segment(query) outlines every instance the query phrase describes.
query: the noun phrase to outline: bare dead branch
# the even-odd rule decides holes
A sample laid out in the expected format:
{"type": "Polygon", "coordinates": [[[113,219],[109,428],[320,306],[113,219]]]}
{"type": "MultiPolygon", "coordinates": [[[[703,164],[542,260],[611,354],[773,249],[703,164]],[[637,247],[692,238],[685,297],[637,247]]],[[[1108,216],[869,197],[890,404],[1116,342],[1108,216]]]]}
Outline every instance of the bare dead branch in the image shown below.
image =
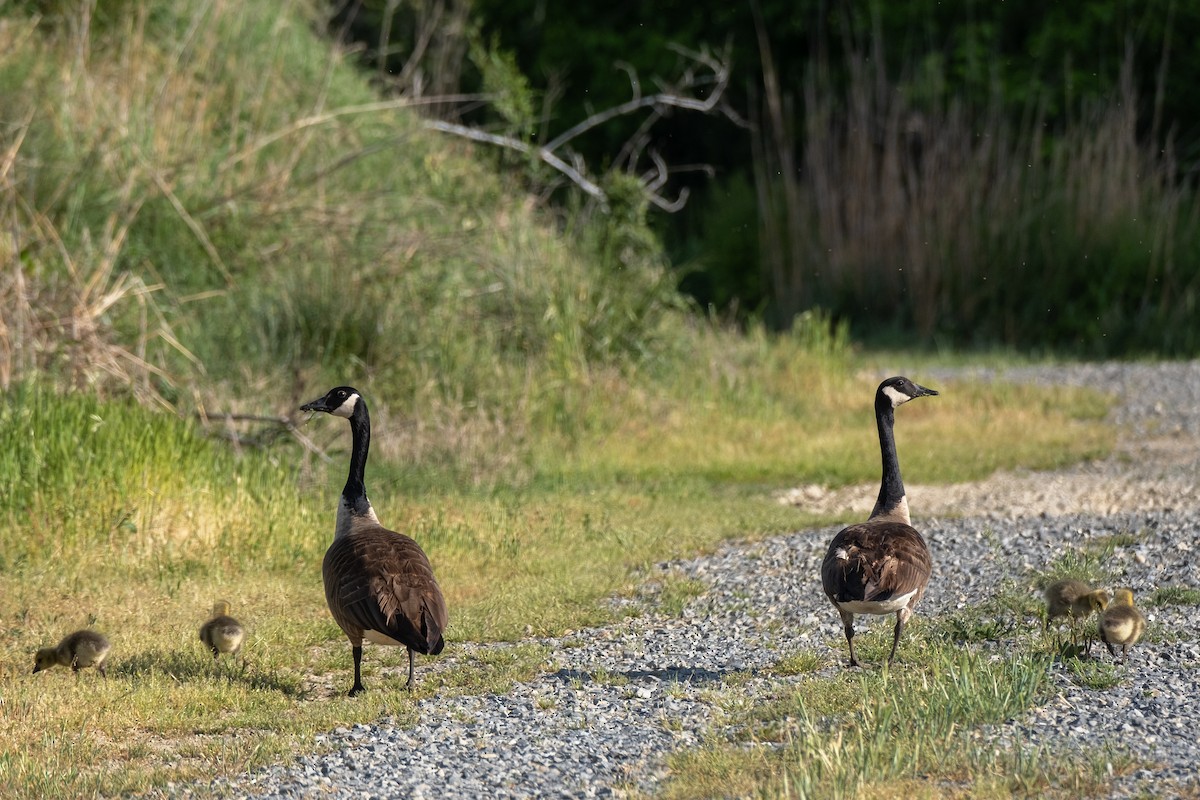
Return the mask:
{"type": "Polygon", "coordinates": [[[615,63],[614,67],[625,72],[630,81],[631,87],[631,92],[633,99],[639,99],[642,97],[640,83],[635,68],[627,62],[621,61],[615,63]]]}
{"type": "Polygon", "coordinates": [[[683,187],[675,201],[670,201],[655,193],[648,193],[646,198],[654,205],[664,211],[670,213],[674,213],[680,210],[685,206],[690,194],[690,189],[687,187],[683,187]]]}
{"type": "Polygon", "coordinates": [[[442,21],[444,2],[437,2],[434,6],[433,11],[429,18],[422,21],[417,39],[412,52],[406,60],[396,81],[402,87],[408,87],[412,84],[413,76],[420,67],[435,33],[442,21]]]}
{"type": "Polygon", "coordinates": [[[583,174],[581,169],[569,164],[546,147],[535,147],[512,137],[494,134],[463,125],[436,120],[424,120],[423,125],[427,128],[502,147],[526,154],[532,154],[567,177],[589,195],[596,199],[602,204],[606,204],[607,198],[602,189],[583,174]]]}
{"type": "Polygon", "coordinates": [[[215,414],[196,412],[195,417],[204,425],[220,422],[225,422],[225,429],[211,432],[226,439],[238,446],[245,445],[257,447],[265,447],[285,435],[291,435],[302,447],[328,463],[333,459],[299,429],[294,420],[286,416],[257,415],[227,412],[215,414]],[[256,423],[261,426],[257,433],[240,433],[233,423],[256,423]]]}
{"type": "MultiPolygon", "coordinates": [[[[552,153],[566,143],[584,133],[617,117],[629,114],[644,108],[657,107],[672,107],[707,113],[717,107],[728,84],[729,72],[726,65],[706,54],[689,51],[683,48],[673,47],[675,51],[702,64],[711,71],[712,88],[707,98],[702,99],[683,95],[673,91],[665,91],[646,96],[637,96],[619,105],[594,114],[561,134],[543,147],[552,153]]],[[[680,88],[688,89],[697,87],[701,82],[688,70],[680,88]]]]}
{"type": "Polygon", "coordinates": [[[652,177],[648,173],[641,178],[643,183],[649,191],[656,192],[664,186],[669,178],[669,169],[665,161],[657,151],[652,149],[649,154],[654,165],[656,174],[652,177]]]}
{"type": "Polygon", "coordinates": [[[488,100],[491,96],[484,94],[453,94],[449,95],[416,98],[408,97],[344,107],[298,119],[286,126],[261,137],[227,159],[221,164],[220,171],[224,171],[249,157],[273,143],[307,128],[322,125],[345,116],[376,113],[420,106],[488,100]]]}
{"type": "MultiPolygon", "coordinates": [[[[634,134],[624,144],[613,164],[626,164],[631,173],[651,141],[649,130],[672,108],[709,114],[717,112],[730,116],[736,123],[741,121],[723,101],[730,75],[726,60],[672,45],[672,50],[690,61],[676,85],[661,85],[659,91],[651,95],[642,95],[642,83],[632,65],[618,61],[616,68],[625,71],[630,80],[631,100],[593,114],[545,144],[538,146],[524,140],[438,119],[427,119],[422,122],[425,128],[496,146],[535,157],[575,184],[602,206],[607,208],[607,197],[602,188],[588,176],[587,165],[581,155],[565,148],[569,142],[585,133],[614,119],[641,111],[647,111],[634,134]],[[698,96],[702,89],[708,90],[705,97],[698,96]]],[[[655,169],[642,178],[648,200],[661,210],[676,212],[686,203],[689,192],[685,187],[673,201],[659,194],[673,172],[658,153],[650,153],[655,169]]],[[[555,186],[552,182],[551,188],[544,187],[543,196],[548,196],[555,186]]]]}

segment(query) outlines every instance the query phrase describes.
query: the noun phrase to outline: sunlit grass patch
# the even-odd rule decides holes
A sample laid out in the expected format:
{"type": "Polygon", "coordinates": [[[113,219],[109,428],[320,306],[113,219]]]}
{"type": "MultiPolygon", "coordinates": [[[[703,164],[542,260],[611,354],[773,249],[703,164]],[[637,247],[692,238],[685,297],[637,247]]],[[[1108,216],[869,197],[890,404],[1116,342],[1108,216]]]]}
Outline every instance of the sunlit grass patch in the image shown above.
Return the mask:
{"type": "MultiPolygon", "coordinates": [[[[1072,682],[1085,688],[1102,691],[1109,689],[1121,683],[1123,678],[1124,670],[1111,662],[1094,659],[1084,659],[1076,658],[1068,661],[1068,668],[1072,682]]],[[[1104,650],[1102,644],[1099,649],[1104,650]]]]}
{"type": "MultiPolygon", "coordinates": [[[[296,452],[285,447],[234,454],[187,423],[121,403],[102,403],[33,387],[10,397],[0,436],[11,443],[5,475],[18,474],[14,454],[40,463],[39,483],[8,499],[0,539],[6,570],[0,577],[0,657],[22,668],[4,673],[0,691],[13,700],[69,681],[29,682],[24,673],[35,647],[51,644],[71,629],[92,624],[115,641],[109,688],[127,686],[120,716],[138,724],[82,725],[65,700],[50,704],[38,728],[19,721],[0,735],[2,745],[39,740],[39,729],[91,731],[44,762],[72,792],[119,791],[198,776],[218,761],[227,773],[270,762],[324,728],[405,713],[416,699],[446,692],[499,691],[546,668],[541,651],[523,647],[467,658],[450,671],[431,667],[437,659],[418,659],[416,692],[403,693],[404,653],[368,647],[363,664],[369,694],[353,701],[343,697],[350,673],[349,646],[326,612],[319,561],[329,540],[345,461],[294,467],[296,452]],[[248,630],[243,666],[208,663],[195,634],[216,598],[227,598],[248,630]],[[118,768],[95,774],[88,760],[64,764],[66,755],[86,753],[92,735],[132,753],[118,768]],[[31,442],[22,438],[31,418],[48,436],[31,442]],[[195,694],[191,689],[220,685],[220,691],[195,694]],[[160,432],[149,438],[132,435],[143,428],[160,432]],[[82,448],[90,457],[67,463],[82,448]],[[106,475],[122,480],[113,492],[106,475]]],[[[723,389],[708,391],[720,410],[700,424],[683,412],[693,400],[669,375],[638,389],[626,380],[615,385],[613,397],[627,420],[637,419],[636,408],[621,405],[648,391],[678,422],[675,435],[709,442],[711,452],[737,454],[712,470],[699,450],[692,460],[672,465],[628,427],[612,426],[604,439],[595,437],[609,413],[597,406],[597,428],[569,443],[550,435],[532,473],[511,484],[459,486],[439,472],[413,473],[381,457],[368,466],[367,485],[382,521],[417,538],[429,554],[451,607],[448,653],[461,641],[513,641],[611,623],[616,612],[606,600],[614,594],[655,596],[637,588],[652,565],[713,550],[724,540],[780,534],[822,521],[774,502],[774,489],[788,481],[871,479],[878,463],[868,406],[873,380],[846,377],[843,365],[825,355],[811,363],[808,380],[829,390],[815,405],[790,398],[794,379],[780,366],[803,354],[759,343],[766,367],[742,352],[723,389]],[[719,424],[721,419],[768,420],[798,443],[786,455],[766,436],[723,449],[718,442],[745,436],[752,427],[719,424]],[[806,430],[818,430],[828,445],[811,451],[804,446],[806,430]],[[835,407],[848,397],[862,406],[851,413],[835,407]],[[763,387],[738,401],[739,391],[757,382],[763,387]],[[859,452],[833,466],[835,452],[859,452]]],[[[977,474],[980,452],[1006,446],[962,425],[937,430],[939,474],[952,478],[977,474]]],[[[668,575],[648,609],[677,614],[705,588],[699,581],[668,575]]],[[[945,635],[954,640],[977,641],[1000,635],[1006,628],[978,612],[945,635]]],[[[859,638],[865,662],[879,665],[890,647],[890,625],[859,638]]],[[[22,774],[9,796],[36,796],[32,761],[9,762],[8,775],[22,774]]],[[[901,644],[900,662],[921,661],[919,638],[928,621],[917,618],[901,644]]],[[[1062,425],[1061,415],[1029,419],[1023,406],[1017,417],[1027,439],[1062,425]]],[[[780,674],[802,676],[824,668],[814,659],[798,655],[779,661],[780,674]]],[[[1024,608],[999,596],[990,612],[1010,626],[1024,608]]],[[[1013,408],[987,400],[988,416],[1001,421],[1013,408]]],[[[599,674],[588,679],[619,684],[624,677],[599,674]]],[[[727,675],[730,687],[751,676],[727,675]]]]}
{"type": "Polygon", "coordinates": [[[947,643],[968,644],[989,641],[996,641],[1040,629],[1045,615],[1044,604],[1018,584],[1009,582],[996,588],[980,602],[942,613],[935,618],[926,620],[931,638],[947,643]]]}
{"type": "Polygon", "coordinates": [[[782,658],[769,668],[769,674],[786,677],[814,673],[824,668],[829,663],[827,658],[810,650],[802,650],[782,658]]]}
{"type": "Polygon", "coordinates": [[[783,796],[807,798],[874,797],[1009,796],[1039,793],[1050,796],[1098,786],[1096,769],[1046,751],[994,745],[981,733],[1035,705],[1048,694],[1048,661],[1042,656],[1021,653],[991,657],[952,647],[927,643],[922,656],[888,670],[846,670],[830,678],[811,678],[772,702],[744,712],[743,742],[719,743],[675,757],[672,763],[673,777],[663,796],[670,798],[725,796],[783,796]],[[764,741],[775,743],[768,748],[753,743],[764,741]]]}
{"type": "Polygon", "coordinates": [[[708,589],[708,584],[701,580],[672,572],[655,580],[642,588],[643,596],[654,612],[678,618],[690,601],[704,594],[708,589]]]}
{"type": "Polygon", "coordinates": [[[1176,606],[1200,606],[1200,589],[1180,586],[1166,586],[1156,588],[1146,601],[1147,606],[1157,607],[1176,606]]]}
{"type": "Polygon", "coordinates": [[[1094,587],[1100,586],[1114,578],[1113,566],[1110,557],[1113,551],[1104,544],[1093,546],[1076,544],[1063,547],[1052,561],[1043,568],[1036,581],[1037,589],[1043,589],[1059,579],[1075,579],[1094,587]]]}
{"type": "MultiPolygon", "coordinates": [[[[733,342],[708,336],[698,339],[693,357],[666,371],[653,383],[633,389],[617,383],[604,389],[605,403],[590,409],[589,430],[564,457],[547,457],[548,464],[563,463],[567,475],[613,475],[626,478],[697,477],[729,483],[819,483],[834,486],[878,480],[878,442],[873,423],[872,396],[879,381],[889,376],[885,365],[871,370],[853,369],[846,351],[807,352],[786,339],[767,344],[752,340],[733,342]]],[[[1107,454],[1116,439],[1114,431],[1098,423],[1110,402],[1094,391],[997,383],[985,384],[956,381],[942,384],[939,397],[907,406],[896,433],[903,458],[905,477],[912,482],[962,482],[986,478],[997,470],[1014,468],[1049,469],[1107,454]]]]}

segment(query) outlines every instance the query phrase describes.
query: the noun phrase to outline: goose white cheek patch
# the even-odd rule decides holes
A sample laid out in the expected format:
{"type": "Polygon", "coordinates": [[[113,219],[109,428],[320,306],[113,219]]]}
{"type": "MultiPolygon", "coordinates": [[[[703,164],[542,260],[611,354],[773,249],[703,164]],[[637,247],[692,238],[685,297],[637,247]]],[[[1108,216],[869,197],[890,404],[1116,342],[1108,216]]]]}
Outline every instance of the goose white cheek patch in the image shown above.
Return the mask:
{"type": "Polygon", "coordinates": [[[890,386],[888,386],[883,388],[883,393],[890,399],[894,408],[912,399],[912,398],[890,386]]]}
{"type": "Polygon", "coordinates": [[[359,398],[359,394],[351,394],[340,406],[332,411],[332,415],[345,418],[351,418],[359,398]]]}

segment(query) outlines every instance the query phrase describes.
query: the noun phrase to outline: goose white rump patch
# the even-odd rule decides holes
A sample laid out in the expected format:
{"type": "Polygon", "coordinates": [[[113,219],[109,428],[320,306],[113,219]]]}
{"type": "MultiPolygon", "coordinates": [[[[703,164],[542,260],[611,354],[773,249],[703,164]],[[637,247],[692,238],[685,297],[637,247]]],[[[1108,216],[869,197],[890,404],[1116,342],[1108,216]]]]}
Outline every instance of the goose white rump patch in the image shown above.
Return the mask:
{"type": "Polygon", "coordinates": [[[406,647],[403,643],[395,639],[373,630],[367,630],[363,632],[366,640],[375,644],[393,646],[406,647]]]}
{"type": "Polygon", "coordinates": [[[885,601],[872,601],[860,600],[836,603],[839,609],[855,614],[864,614],[883,615],[895,613],[906,607],[908,603],[916,592],[915,588],[914,590],[902,595],[896,595],[885,601]]]}

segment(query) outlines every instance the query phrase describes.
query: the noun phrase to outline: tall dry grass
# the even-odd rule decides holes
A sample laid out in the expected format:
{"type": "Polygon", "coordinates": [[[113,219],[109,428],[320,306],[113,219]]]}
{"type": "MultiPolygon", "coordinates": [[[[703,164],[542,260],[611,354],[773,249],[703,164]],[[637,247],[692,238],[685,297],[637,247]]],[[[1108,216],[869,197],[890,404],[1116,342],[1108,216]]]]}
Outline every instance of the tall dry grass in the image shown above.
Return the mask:
{"type": "Polygon", "coordinates": [[[771,97],[769,79],[766,106],[799,102],[803,126],[796,137],[780,136],[771,113],[758,150],[764,250],[780,323],[811,306],[822,306],[875,331],[914,328],[921,340],[945,337],[960,343],[1060,346],[1094,355],[1145,350],[1191,351],[1200,346],[1200,328],[1190,321],[1200,292],[1198,205],[1173,156],[1169,140],[1141,130],[1131,53],[1109,99],[1084,108],[1065,130],[1050,131],[1038,106],[1017,117],[996,97],[982,109],[946,92],[947,77],[913,69],[898,79],[883,73],[883,42],[875,41],[869,52],[852,52],[840,67],[845,82],[834,82],[830,65],[814,63],[799,98],[771,97]],[[785,147],[803,153],[800,169],[778,170],[785,147]]]}

